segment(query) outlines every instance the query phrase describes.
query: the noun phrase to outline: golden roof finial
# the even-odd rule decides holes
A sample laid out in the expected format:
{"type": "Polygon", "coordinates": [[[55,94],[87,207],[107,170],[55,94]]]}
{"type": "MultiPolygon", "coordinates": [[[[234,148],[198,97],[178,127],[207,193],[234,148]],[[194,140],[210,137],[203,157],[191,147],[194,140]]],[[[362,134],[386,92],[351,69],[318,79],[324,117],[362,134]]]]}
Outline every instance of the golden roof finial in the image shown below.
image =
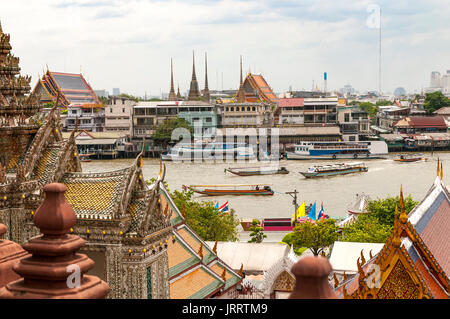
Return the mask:
{"type": "Polygon", "coordinates": [[[221,277],[225,282],[226,280],[226,269],[224,265],[223,269],[223,273],[222,271],[221,277]]]}
{"type": "Polygon", "coordinates": [[[346,281],[348,277],[347,276],[345,272],[345,270],[343,274],[344,280],[345,281],[346,281]]]}
{"type": "Polygon", "coordinates": [[[185,205],[184,203],[182,209],[181,213],[184,218],[186,218],[185,209],[185,205]]]}
{"type": "Polygon", "coordinates": [[[438,178],[440,174],[440,170],[439,167],[440,169],[439,164],[439,159],[438,157],[437,164],[437,174],[438,178]]]}
{"type": "Polygon", "coordinates": [[[162,172],[162,161],[160,158],[160,169],[159,176],[161,176],[162,172]]]}
{"type": "Polygon", "coordinates": [[[372,251],[371,249],[369,252],[369,256],[371,260],[373,258],[372,251]]]}
{"type": "Polygon", "coordinates": [[[401,243],[401,241],[399,235],[398,221],[397,216],[398,207],[396,204],[395,211],[394,223],[393,232],[393,237],[392,242],[393,246],[398,247],[400,247],[401,243]]]}
{"type": "Polygon", "coordinates": [[[441,164],[440,169],[440,177],[442,181],[443,178],[443,171],[442,160],[441,162],[440,166],[441,164]]]}
{"type": "Polygon", "coordinates": [[[239,272],[239,274],[242,278],[244,274],[243,272],[244,270],[243,269],[243,265],[241,262],[241,266],[239,272]]]}
{"type": "Polygon", "coordinates": [[[217,240],[216,240],[213,248],[213,251],[216,255],[217,253],[217,240]]]}
{"type": "Polygon", "coordinates": [[[199,249],[198,254],[201,258],[202,260],[203,258],[203,243],[202,241],[199,249]]]}
{"type": "Polygon", "coordinates": [[[363,248],[360,253],[361,257],[361,263],[363,266],[366,262],[365,258],[363,254],[363,248]]]}
{"type": "Polygon", "coordinates": [[[401,184],[400,191],[400,203],[401,213],[404,212],[404,199],[403,195],[402,186],[401,184]]]}
{"type": "Polygon", "coordinates": [[[339,279],[338,281],[335,271],[333,274],[334,284],[334,288],[337,288],[339,285],[339,279]]]}

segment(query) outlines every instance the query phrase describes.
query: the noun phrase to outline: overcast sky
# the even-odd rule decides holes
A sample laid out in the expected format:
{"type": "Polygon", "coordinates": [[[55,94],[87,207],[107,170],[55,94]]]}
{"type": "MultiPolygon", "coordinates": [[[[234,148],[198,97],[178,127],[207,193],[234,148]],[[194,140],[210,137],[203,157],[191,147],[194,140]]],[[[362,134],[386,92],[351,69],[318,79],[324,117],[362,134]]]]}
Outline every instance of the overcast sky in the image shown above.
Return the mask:
{"type": "Polygon", "coordinates": [[[51,71],[79,73],[80,69],[94,89],[105,89],[112,93],[112,87],[119,87],[122,92],[138,95],[159,95],[161,91],[168,92],[170,87],[170,58],[174,58],[174,77],[182,92],[188,90],[192,69],[192,51],[195,51],[196,71],[201,89],[204,85],[204,53],[208,53],[209,89],[217,89],[226,89],[237,89],[239,85],[239,56],[243,55],[244,72],[261,73],[276,92],[287,91],[291,85],[294,90],[311,89],[313,81],[323,88],[323,72],[328,72],[328,89],[337,89],[348,83],[360,91],[378,89],[378,68],[379,34],[376,16],[378,5],[382,13],[382,92],[389,92],[400,86],[410,92],[419,91],[423,87],[429,86],[431,70],[443,73],[450,68],[450,7],[447,0],[406,1],[302,0],[297,1],[281,0],[251,1],[225,0],[220,1],[206,0],[153,1],[149,0],[0,0],[0,19],[4,32],[11,34],[13,53],[21,58],[22,73],[31,75],[35,85],[37,76],[48,66],[51,71]]]}

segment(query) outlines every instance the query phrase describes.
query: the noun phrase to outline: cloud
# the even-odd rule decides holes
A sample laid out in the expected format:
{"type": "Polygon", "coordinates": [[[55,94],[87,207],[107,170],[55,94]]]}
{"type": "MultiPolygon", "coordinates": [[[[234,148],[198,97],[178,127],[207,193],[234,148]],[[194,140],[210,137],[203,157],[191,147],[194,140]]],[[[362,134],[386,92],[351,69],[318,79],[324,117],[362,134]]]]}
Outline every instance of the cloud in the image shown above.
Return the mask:
{"type": "Polygon", "coordinates": [[[182,91],[189,87],[192,64],[192,50],[196,51],[197,75],[202,86],[203,52],[208,52],[210,89],[221,88],[223,79],[223,88],[237,88],[239,79],[239,55],[244,55],[244,69],[263,73],[275,91],[283,91],[289,87],[310,89],[312,80],[320,84],[324,70],[329,73],[328,88],[339,88],[348,82],[360,90],[376,89],[378,85],[378,44],[379,30],[368,28],[367,21],[370,12],[366,11],[370,4],[378,4],[382,11],[382,79],[384,89],[391,90],[399,86],[412,90],[428,85],[431,70],[443,71],[449,68],[448,53],[450,49],[448,17],[450,10],[445,1],[432,0],[428,1],[314,0],[293,1],[285,0],[242,1],[236,0],[207,1],[203,0],[169,0],[165,1],[147,0],[78,0],[45,0],[39,1],[23,0],[14,2],[2,8],[1,18],[4,30],[11,33],[15,54],[21,57],[22,71],[35,76],[47,62],[51,68],[69,72],[87,72],[94,88],[120,87],[122,91],[137,94],[166,92],[169,87],[169,60],[174,57],[175,77],[182,91]]]}

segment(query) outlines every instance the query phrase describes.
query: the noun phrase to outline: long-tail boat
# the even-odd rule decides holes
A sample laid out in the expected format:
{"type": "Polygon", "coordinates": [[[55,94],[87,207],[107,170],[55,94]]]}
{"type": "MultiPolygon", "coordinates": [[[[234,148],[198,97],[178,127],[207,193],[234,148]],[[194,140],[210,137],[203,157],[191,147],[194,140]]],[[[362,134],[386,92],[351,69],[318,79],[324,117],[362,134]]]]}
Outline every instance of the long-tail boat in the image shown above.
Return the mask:
{"type": "Polygon", "coordinates": [[[427,158],[423,157],[422,154],[398,154],[394,159],[394,161],[403,162],[413,162],[423,160],[427,160],[427,158]]]}
{"type": "Polygon", "coordinates": [[[319,166],[315,166],[311,167],[305,172],[299,172],[307,178],[318,177],[338,175],[347,174],[358,172],[368,172],[368,167],[363,163],[344,163],[340,164],[327,165],[319,166]]]}
{"type": "Polygon", "coordinates": [[[225,173],[227,171],[236,175],[241,176],[267,175],[278,174],[288,174],[289,172],[285,167],[273,166],[261,166],[259,167],[249,167],[233,168],[229,168],[225,169],[225,173]]]}
{"type": "Polygon", "coordinates": [[[220,185],[194,185],[184,186],[184,188],[187,188],[197,193],[210,196],[235,195],[260,195],[265,196],[274,194],[274,191],[270,188],[269,184],[224,184],[220,185]]]}

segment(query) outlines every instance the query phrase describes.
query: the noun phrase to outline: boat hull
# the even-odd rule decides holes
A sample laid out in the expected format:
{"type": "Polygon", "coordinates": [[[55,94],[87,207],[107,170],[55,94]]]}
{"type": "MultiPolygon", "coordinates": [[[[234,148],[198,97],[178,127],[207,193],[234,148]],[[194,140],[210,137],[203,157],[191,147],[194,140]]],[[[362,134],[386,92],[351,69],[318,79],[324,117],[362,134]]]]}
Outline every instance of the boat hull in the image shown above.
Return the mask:
{"type": "Polygon", "coordinates": [[[300,172],[304,177],[309,178],[321,177],[330,176],[342,175],[360,172],[367,172],[369,168],[365,167],[360,168],[348,169],[345,170],[329,172],[312,172],[314,173],[306,172],[300,172]]]}
{"type": "Polygon", "coordinates": [[[247,195],[262,196],[270,196],[274,194],[274,192],[273,191],[265,190],[222,190],[206,189],[204,190],[192,190],[195,192],[203,195],[212,196],[236,195],[239,196],[247,195]]]}
{"type": "Polygon", "coordinates": [[[360,155],[356,154],[335,154],[313,155],[300,155],[293,152],[287,152],[286,155],[286,159],[289,160],[323,160],[346,159],[383,159],[387,158],[387,155],[381,154],[364,154],[360,155]]]}
{"type": "Polygon", "coordinates": [[[401,162],[414,162],[422,160],[422,158],[415,158],[413,159],[394,159],[394,161],[401,162]]]}
{"type": "Polygon", "coordinates": [[[265,175],[284,174],[288,174],[289,172],[290,171],[284,170],[265,171],[255,170],[256,171],[239,172],[228,169],[225,169],[229,172],[236,175],[241,176],[246,176],[265,175]]]}

